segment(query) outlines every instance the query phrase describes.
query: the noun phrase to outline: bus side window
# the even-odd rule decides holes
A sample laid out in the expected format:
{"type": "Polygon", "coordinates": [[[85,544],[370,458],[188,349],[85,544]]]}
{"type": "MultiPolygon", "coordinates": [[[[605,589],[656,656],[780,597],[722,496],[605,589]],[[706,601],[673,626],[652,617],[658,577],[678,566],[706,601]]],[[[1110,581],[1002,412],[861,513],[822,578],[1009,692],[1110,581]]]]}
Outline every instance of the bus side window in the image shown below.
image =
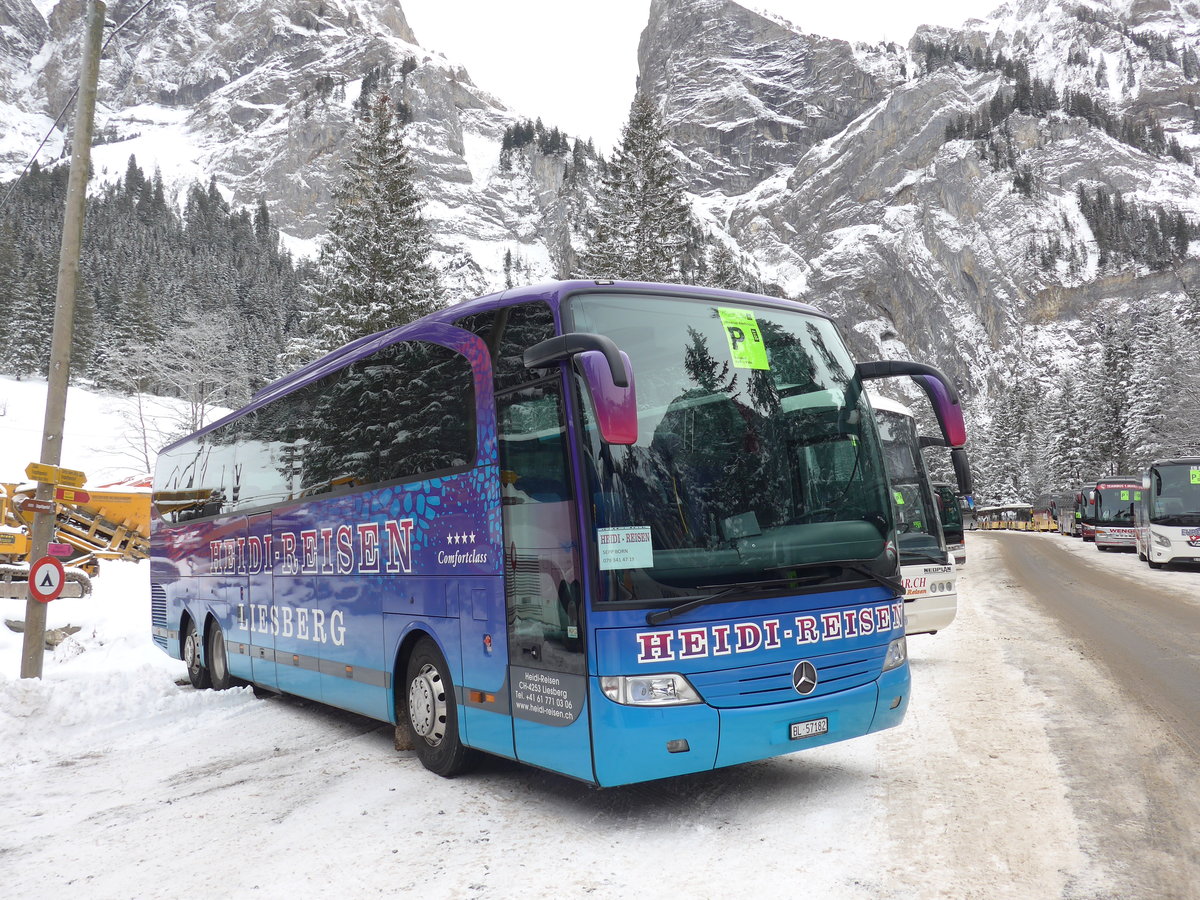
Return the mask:
{"type": "Polygon", "coordinates": [[[479,313],[457,320],[454,324],[477,335],[485,341],[491,351],[497,392],[539,379],[545,375],[545,370],[527,369],[524,365],[524,350],[555,335],[554,318],[549,306],[541,302],[529,302],[485,313],[479,313]]]}
{"type": "Polygon", "coordinates": [[[373,432],[375,418],[369,415],[371,403],[363,401],[371,396],[363,371],[364,364],[360,362],[329,374],[315,383],[296,392],[287,399],[292,417],[285,428],[285,441],[296,449],[292,459],[299,459],[300,496],[311,496],[377,481],[378,451],[373,432]]]}
{"type": "Polygon", "coordinates": [[[476,453],[475,403],[473,374],[468,360],[451,349],[421,341],[408,341],[382,349],[371,361],[376,374],[371,381],[371,390],[378,398],[378,432],[373,441],[378,448],[379,481],[409,480],[474,464],[476,453]]]}

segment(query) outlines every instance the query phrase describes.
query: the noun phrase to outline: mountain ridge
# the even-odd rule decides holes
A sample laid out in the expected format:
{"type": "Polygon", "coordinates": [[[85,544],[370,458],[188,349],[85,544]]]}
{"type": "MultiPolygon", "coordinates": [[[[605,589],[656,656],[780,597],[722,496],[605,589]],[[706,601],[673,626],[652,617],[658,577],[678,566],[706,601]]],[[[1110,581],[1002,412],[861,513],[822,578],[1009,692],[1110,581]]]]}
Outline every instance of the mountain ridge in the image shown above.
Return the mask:
{"type": "MultiPolygon", "coordinates": [[[[1096,346],[1096,317],[1137,318],[1170,307],[1184,324],[1200,318],[1200,265],[1188,247],[1200,222],[1200,179],[1192,152],[1200,153],[1200,4],[1178,0],[1016,0],[956,28],[921,27],[907,45],[851,43],[813,34],[726,0],[653,0],[638,46],[639,88],[656,99],[699,220],[763,281],[787,296],[815,303],[838,318],[857,356],[909,356],[935,362],[957,379],[985,421],[1023,371],[1046,385],[1096,346]]],[[[311,249],[324,230],[355,103],[373,77],[403,104],[436,252],[452,300],[484,293],[515,279],[534,281],[572,274],[602,161],[593,152],[547,153],[530,144],[501,161],[502,141],[519,118],[459,67],[417,42],[398,0],[265,0],[251,9],[217,0],[203,4],[151,6],[101,68],[103,143],[94,153],[101,178],[117,178],[131,153],[145,166],[167,165],[180,182],[213,178],[228,200],[248,206],[263,198],[293,247],[311,249]]],[[[14,173],[73,86],[66,82],[84,0],[60,0],[45,18],[29,0],[11,0],[0,36],[0,112],[17,126],[0,144],[0,172],[14,173]]],[[[135,10],[132,0],[118,0],[109,11],[118,20],[135,10]]],[[[52,153],[65,152],[66,135],[59,133],[52,153]]]]}

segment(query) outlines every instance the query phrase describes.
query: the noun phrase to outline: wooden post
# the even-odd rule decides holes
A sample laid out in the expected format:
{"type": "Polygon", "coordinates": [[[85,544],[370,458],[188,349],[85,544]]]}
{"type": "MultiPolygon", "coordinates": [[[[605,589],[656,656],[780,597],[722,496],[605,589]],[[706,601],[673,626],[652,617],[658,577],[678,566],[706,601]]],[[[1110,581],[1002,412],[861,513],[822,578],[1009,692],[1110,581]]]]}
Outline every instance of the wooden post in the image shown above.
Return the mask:
{"type": "MultiPolygon", "coordinates": [[[[56,466],[60,463],[70,365],[75,297],[79,268],[94,116],[97,95],[102,33],[106,6],[101,0],[89,0],[81,72],[58,275],[46,404],[40,463],[56,466]]],[[[31,591],[27,603],[21,670],[21,678],[40,678],[42,674],[47,605],[35,600],[31,591]]],[[[55,514],[39,512],[35,515],[29,560],[31,564],[45,555],[54,532],[55,514]]],[[[39,483],[36,499],[51,500],[54,485],[39,483]]]]}

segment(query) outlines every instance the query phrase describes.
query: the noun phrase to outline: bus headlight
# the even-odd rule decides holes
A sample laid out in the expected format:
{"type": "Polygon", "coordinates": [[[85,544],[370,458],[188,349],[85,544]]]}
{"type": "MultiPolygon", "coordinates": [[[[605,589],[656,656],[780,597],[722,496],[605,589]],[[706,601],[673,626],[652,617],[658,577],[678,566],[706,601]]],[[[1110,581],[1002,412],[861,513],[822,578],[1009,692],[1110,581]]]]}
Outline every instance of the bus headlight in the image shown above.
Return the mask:
{"type": "Polygon", "coordinates": [[[1166,548],[1171,548],[1171,542],[1169,538],[1162,534],[1155,532],[1152,535],[1154,543],[1159,546],[1166,548]]]}
{"type": "Polygon", "coordinates": [[[610,700],[625,705],[648,706],[683,705],[702,703],[701,698],[682,674],[669,673],[641,676],[607,676],[600,679],[602,691],[610,700]]]}
{"type": "Polygon", "coordinates": [[[896,668],[903,664],[907,660],[906,638],[901,637],[889,643],[883,666],[883,671],[886,672],[896,668]]]}

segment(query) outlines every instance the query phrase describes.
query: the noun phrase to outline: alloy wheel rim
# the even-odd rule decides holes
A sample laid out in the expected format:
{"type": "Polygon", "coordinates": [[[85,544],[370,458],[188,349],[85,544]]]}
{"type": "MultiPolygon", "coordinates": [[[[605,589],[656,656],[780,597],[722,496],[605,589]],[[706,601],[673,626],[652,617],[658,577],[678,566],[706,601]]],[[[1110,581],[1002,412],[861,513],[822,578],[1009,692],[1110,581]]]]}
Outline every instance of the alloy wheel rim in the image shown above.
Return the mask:
{"type": "Polygon", "coordinates": [[[410,719],[414,731],[433,747],[440,744],[445,735],[447,711],[446,697],[440,673],[432,664],[425,664],[413,679],[409,689],[408,704],[410,719]]]}
{"type": "Polygon", "coordinates": [[[199,672],[200,666],[196,632],[194,630],[189,631],[185,643],[184,652],[186,664],[190,673],[194,674],[199,672]]]}

